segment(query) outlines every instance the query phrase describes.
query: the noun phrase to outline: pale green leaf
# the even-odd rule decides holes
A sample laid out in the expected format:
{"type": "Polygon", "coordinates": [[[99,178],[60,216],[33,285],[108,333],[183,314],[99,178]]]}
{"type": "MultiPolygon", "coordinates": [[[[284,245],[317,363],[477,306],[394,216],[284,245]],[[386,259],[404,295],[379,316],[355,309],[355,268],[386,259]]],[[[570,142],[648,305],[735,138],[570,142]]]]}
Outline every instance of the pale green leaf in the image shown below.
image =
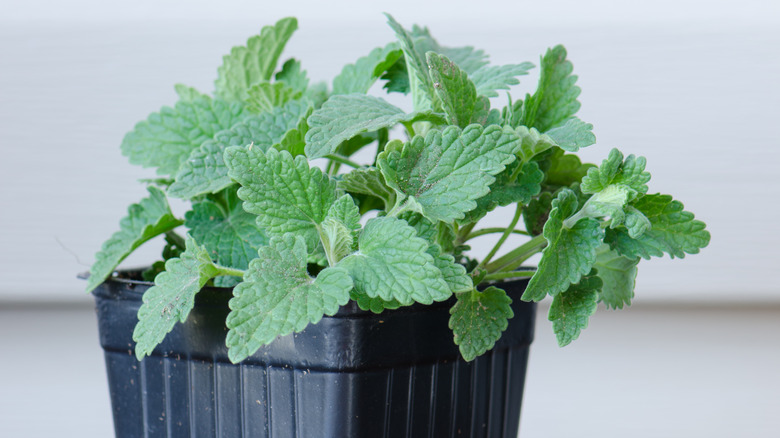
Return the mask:
{"type": "Polygon", "coordinates": [[[218,69],[218,77],[215,83],[216,87],[216,94],[227,100],[243,101],[246,97],[246,92],[250,86],[262,81],[269,81],[272,77],[276,68],[278,60],[288,40],[297,28],[298,24],[296,18],[288,17],[280,20],[273,26],[264,26],[259,34],[249,38],[246,45],[233,47],[230,54],[223,56],[223,63],[218,69]]]}
{"type": "Polygon", "coordinates": [[[563,149],[570,152],[575,152],[581,148],[589,146],[596,142],[595,136],[592,132],[593,124],[586,123],[575,117],[571,117],[562,124],[547,131],[545,134],[554,140],[557,145],[563,149]]]}
{"type": "Polygon", "coordinates": [[[281,70],[275,75],[275,80],[286,84],[294,90],[302,93],[307,91],[309,83],[307,72],[301,68],[301,63],[292,57],[284,63],[281,70]]]}
{"type": "Polygon", "coordinates": [[[492,286],[481,292],[474,290],[457,296],[457,302],[450,310],[449,328],[453,331],[455,344],[459,346],[460,353],[466,361],[470,361],[492,349],[508,325],[508,320],[514,316],[513,312],[510,306],[512,301],[503,290],[492,286]]]}
{"type": "Polygon", "coordinates": [[[480,68],[470,75],[471,80],[476,87],[476,91],[478,95],[489,97],[498,97],[498,90],[509,90],[512,85],[520,84],[517,76],[527,75],[529,70],[535,66],[529,62],[525,62],[520,64],[511,64],[499,66],[494,66],[486,65],[480,68]]]}
{"type": "Polygon", "coordinates": [[[232,184],[224,162],[224,150],[230,146],[246,146],[252,143],[257,149],[266,150],[276,143],[280,143],[291,130],[299,128],[301,121],[312,110],[308,103],[299,101],[291,101],[282,107],[274,109],[270,112],[253,115],[230,129],[219,132],[216,136],[193,151],[176,176],[176,180],[168,191],[170,196],[180,198],[192,198],[202,194],[218,192],[232,184]]]}
{"type": "Polygon", "coordinates": [[[478,125],[472,125],[463,130],[451,125],[442,131],[430,131],[426,137],[416,136],[400,150],[389,147],[378,156],[377,163],[388,185],[401,195],[420,205],[425,216],[432,220],[448,222],[465,217],[464,213],[474,209],[477,205],[475,200],[487,194],[490,186],[495,180],[494,176],[504,170],[506,165],[514,161],[521,141],[511,128],[501,128],[495,125],[485,128],[478,125]]]}
{"type": "Polygon", "coordinates": [[[241,184],[238,194],[243,201],[245,210],[258,216],[257,223],[271,236],[279,236],[291,232],[303,237],[307,248],[316,249],[319,243],[319,236],[316,228],[325,218],[329,209],[336,199],[336,183],[318,168],[310,168],[304,156],[293,157],[285,151],[278,151],[272,148],[264,152],[259,148],[250,146],[248,147],[230,147],[225,152],[225,161],[231,178],[241,184]]]}
{"type": "Polygon", "coordinates": [[[385,206],[385,210],[389,210],[395,204],[395,192],[386,184],[382,175],[379,170],[373,167],[354,169],[346,174],[342,175],[338,183],[339,188],[348,192],[367,195],[374,196],[382,200],[385,206]]]}
{"type": "Polygon", "coordinates": [[[639,262],[640,258],[630,258],[619,255],[616,251],[610,249],[608,245],[602,245],[597,251],[597,258],[594,267],[597,271],[598,277],[602,280],[603,284],[600,295],[600,301],[604,302],[608,307],[616,309],[622,309],[624,305],[629,306],[634,295],[634,290],[637,273],[637,266],[639,262]]]}
{"type": "Polygon", "coordinates": [[[441,46],[431,34],[427,27],[421,27],[417,25],[413,25],[411,34],[415,41],[420,54],[424,54],[430,51],[444,55],[457,64],[462,69],[468,73],[471,74],[488,64],[487,55],[484,51],[468,46],[454,48],[441,46]]]}
{"type": "Polygon", "coordinates": [[[389,14],[385,14],[388,19],[388,23],[396,34],[404,53],[405,63],[409,79],[409,85],[413,95],[413,102],[415,110],[430,109],[435,109],[435,94],[432,81],[428,72],[428,68],[425,55],[427,51],[432,50],[436,52],[428,39],[424,38],[415,38],[389,14]]]}
{"type": "Polygon", "coordinates": [[[403,54],[397,43],[391,43],[383,47],[375,48],[366,56],[360,58],[353,64],[348,64],[344,66],[340,74],[333,79],[333,94],[345,94],[358,93],[363,94],[367,93],[376,80],[396,62],[403,54]]]}
{"type": "Polygon", "coordinates": [[[177,321],[184,322],[194,306],[195,295],[200,291],[207,282],[219,273],[219,269],[213,264],[208,252],[197,244],[193,238],[188,236],[186,240],[186,250],[177,258],[172,258],[165,263],[165,271],[155,277],[155,285],[147,290],[143,295],[143,303],[138,312],[138,322],[133,333],[133,339],[136,343],[135,349],[136,357],[140,360],[145,356],[151,354],[155,347],[161,343],[165,337],[173,328],[177,321]]]}
{"type": "Polygon", "coordinates": [[[429,51],[426,56],[430,76],[433,83],[434,90],[440,101],[447,118],[448,123],[463,128],[473,123],[485,124],[490,107],[490,102],[486,97],[477,95],[476,88],[469,78],[468,74],[447,58],[429,51]]]}
{"type": "Polygon", "coordinates": [[[587,328],[589,319],[597,310],[599,291],[602,286],[602,281],[596,276],[594,271],[587,276],[583,276],[577,284],[573,284],[565,291],[555,296],[549,310],[548,319],[553,322],[553,329],[560,347],[566,346],[578,337],[583,329],[587,328]]]}
{"type": "Polygon", "coordinates": [[[363,293],[359,293],[353,289],[350,293],[351,299],[357,303],[360,309],[366,311],[370,311],[377,314],[381,313],[385,310],[393,310],[402,307],[402,304],[395,300],[384,300],[379,297],[370,297],[363,293]]]}
{"type": "Polygon", "coordinates": [[[338,198],[333,205],[329,208],[328,213],[320,228],[321,228],[320,236],[325,252],[330,255],[331,259],[330,265],[334,264],[357,248],[358,233],[360,229],[360,214],[357,206],[350,195],[346,194],[338,198]]]}
{"type": "Polygon", "coordinates": [[[654,256],[661,257],[665,252],[673,258],[677,257],[682,258],[687,254],[695,254],[708,245],[710,240],[710,234],[703,222],[694,219],[694,214],[684,210],[683,204],[674,200],[668,195],[655,194],[642,196],[630,204],[646,216],[652,227],[636,238],[632,238],[624,227],[607,230],[605,241],[621,255],[631,258],[641,257],[647,259],[654,256]]]}
{"type": "Polygon", "coordinates": [[[160,112],[151,114],[147,120],[139,122],[124,138],[121,145],[122,154],[129,158],[130,163],[147,167],[156,167],[159,175],[175,175],[185,160],[205,141],[210,139],[218,132],[232,127],[246,116],[242,104],[237,102],[230,103],[202,96],[190,101],[180,101],[173,107],[163,107],[160,112]]]}
{"type": "Polygon", "coordinates": [[[559,45],[548,50],[541,61],[541,70],[539,82],[537,89],[533,96],[526,98],[523,110],[523,125],[534,128],[543,133],[564,123],[572,117],[580,109],[580,104],[577,100],[581,90],[576,84],[577,76],[572,74],[573,66],[566,58],[567,53],[563,46],[559,45]]]}
{"type": "Polygon", "coordinates": [[[518,126],[515,130],[521,140],[521,146],[519,156],[524,162],[528,162],[537,155],[557,145],[554,140],[545,134],[541,134],[534,128],[528,128],[524,126],[518,126]]]}
{"type": "Polygon", "coordinates": [[[307,119],[313,112],[313,107],[309,107],[307,112],[302,115],[296,127],[286,132],[279,142],[272,147],[280,151],[284,150],[290,153],[294,157],[305,154],[305,136],[309,129],[307,119]]]}
{"type": "Polygon", "coordinates": [[[334,315],[342,305],[347,304],[353,284],[347,272],[339,268],[327,268],[321,271],[315,279],[307,274],[307,247],[303,238],[289,233],[282,236],[272,237],[269,246],[260,247],[258,258],[252,260],[242,283],[234,287],[234,295],[229,304],[231,311],[227,318],[226,325],[229,330],[226,339],[230,361],[237,363],[255,353],[261,346],[268,344],[278,337],[303,330],[307,325],[316,323],[325,315],[334,315]]]}
{"type": "Polygon", "coordinates": [[[358,252],[345,258],[337,265],[346,269],[353,279],[356,293],[379,298],[386,301],[396,300],[403,305],[408,305],[414,302],[429,304],[433,302],[446,300],[452,294],[440,271],[436,266],[433,257],[427,252],[428,242],[416,236],[415,230],[402,220],[390,217],[380,217],[369,220],[360,234],[358,248],[358,252]]]}
{"type": "Polygon", "coordinates": [[[530,281],[523,295],[522,299],[526,301],[540,301],[549,294],[554,296],[568,289],[571,284],[576,284],[582,276],[590,272],[596,259],[596,249],[603,243],[604,231],[597,220],[587,217],[578,221],[569,228],[564,226],[564,220],[574,214],[577,210],[578,206],[576,194],[568,189],[562,189],[552,203],[552,209],[542,232],[548,244],[544,250],[536,272],[530,281]]]}
{"type": "Polygon", "coordinates": [[[646,161],[644,157],[636,157],[632,154],[624,159],[622,153],[616,149],[612,149],[607,157],[598,168],[592,168],[588,170],[587,174],[582,180],[581,190],[587,194],[594,194],[604,190],[611,185],[616,185],[625,187],[632,191],[632,195],[639,193],[643,194],[647,192],[648,188],[646,184],[650,179],[652,175],[645,171],[646,161]]]}
{"type": "Polygon", "coordinates": [[[441,272],[443,278],[453,293],[459,293],[468,291],[475,288],[471,277],[467,272],[464,266],[456,262],[453,256],[449,254],[443,253],[441,247],[436,243],[430,243],[427,251],[434,259],[434,264],[441,272]]]}
{"type": "Polygon", "coordinates": [[[541,183],[544,177],[544,173],[539,168],[538,164],[534,162],[523,163],[516,161],[508,165],[506,169],[497,175],[495,182],[491,184],[489,193],[476,200],[478,206],[467,213],[460,223],[474,223],[499,206],[505,206],[516,203],[527,204],[541,191],[541,183]]]}
{"type": "Polygon", "coordinates": [[[120,230],[114,233],[102,246],[100,250],[95,256],[95,261],[90,270],[86,289],[89,293],[108,278],[125,258],[143,243],[158,235],[162,234],[175,228],[184,223],[173,216],[164,193],[156,187],[150,185],[148,189],[150,196],[133,205],[128,208],[128,215],[120,220],[120,230]]]}
{"type": "Polygon", "coordinates": [[[191,102],[196,100],[202,97],[209,97],[194,88],[181,84],[176,84],[174,87],[180,101],[191,102]]]}
{"type": "Polygon", "coordinates": [[[302,96],[302,92],[294,89],[285,83],[281,82],[270,83],[268,82],[260,82],[251,86],[247,91],[247,96],[246,103],[248,108],[255,113],[271,112],[274,108],[280,107],[289,101],[298,99],[302,96]]]}

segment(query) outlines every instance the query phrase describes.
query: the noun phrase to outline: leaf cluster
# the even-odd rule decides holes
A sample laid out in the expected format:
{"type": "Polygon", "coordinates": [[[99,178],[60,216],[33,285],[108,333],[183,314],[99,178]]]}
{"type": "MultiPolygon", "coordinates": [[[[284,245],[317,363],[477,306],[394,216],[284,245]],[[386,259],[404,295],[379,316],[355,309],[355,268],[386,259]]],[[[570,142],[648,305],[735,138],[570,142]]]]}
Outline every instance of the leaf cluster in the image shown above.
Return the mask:
{"type": "Polygon", "coordinates": [[[493,66],[482,49],[441,46],[426,27],[405,28],[388,14],[388,21],[397,39],[344,67],[330,84],[312,84],[298,59],[278,63],[286,44],[298,26],[294,18],[281,19],[223,57],[212,96],[177,84],[178,102],[149,116],[124,137],[122,151],[132,163],[156,169],[166,187],[149,186],[149,197],[131,206],[119,229],[98,252],[87,287],[90,291],[107,279],[129,253],[155,236],[164,235],[167,243],[162,259],[146,275],[156,283],[145,295],[134,336],[138,359],[150,354],[177,322],[186,320],[197,293],[205,286],[232,287],[226,341],[231,361],[239,362],[280,336],[303,330],[353,299],[364,310],[379,312],[413,304],[452,300],[450,328],[464,358],[470,361],[493,347],[512,317],[511,299],[496,281],[531,275],[522,300],[537,301],[553,296],[549,316],[561,346],[577,338],[600,302],[614,309],[631,304],[639,259],[662,256],[683,257],[707,246],[710,236],[704,225],[668,195],[648,194],[646,160],[613,149],[601,165],[583,164],[574,153],[595,143],[591,125],[577,118],[579,89],[564,47],[554,46],[541,57],[539,86],[521,100],[496,99],[535,66],[529,62],[493,66]],[[388,92],[411,94],[411,111],[404,110],[377,96],[366,94],[378,80],[388,92]],[[512,207],[516,213],[506,227],[478,228],[479,221],[499,207],[512,207]],[[495,246],[480,260],[469,252],[472,238],[495,234],[495,246]],[[192,207],[180,220],[170,211],[168,197],[186,200],[192,207]],[[496,256],[511,234],[527,235],[525,243],[496,256]],[[517,270],[529,257],[542,252],[537,270],[517,270]],[[370,160],[356,161],[356,152],[371,147],[370,160]]]}

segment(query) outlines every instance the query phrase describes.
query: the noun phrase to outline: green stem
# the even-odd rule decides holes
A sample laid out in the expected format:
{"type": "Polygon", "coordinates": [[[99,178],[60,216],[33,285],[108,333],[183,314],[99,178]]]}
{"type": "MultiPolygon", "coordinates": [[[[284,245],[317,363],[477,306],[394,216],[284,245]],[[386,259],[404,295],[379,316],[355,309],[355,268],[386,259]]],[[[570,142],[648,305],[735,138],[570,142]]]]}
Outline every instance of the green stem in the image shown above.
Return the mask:
{"type": "Polygon", "coordinates": [[[410,209],[408,198],[402,201],[397,199],[395,205],[387,214],[387,216],[392,217],[396,217],[410,209]]]}
{"type": "MultiPolygon", "coordinates": [[[[506,228],[500,227],[492,227],[478,230],[470,233],[465,236],[462,241],[463,242],[485,235],[489,234],[502,233],[506,231],[506,228]]],[[[511,231],[513,234],[528,235],[530,234],[523,230],[515,229],[511,231]]]]}
{"type": "MultiPolygon", "coordinates": [[[[468,240],[468,236],[471,231],[476,225],[476,223],[471,223],[464,226],[460,229],[456,228],[456,238],[455,245],[457,246],[463,243],[468,240]]],[[[457,228],[457,223],[455,225],[457,228]]]]}
{"type": "Polygon", "coordinates": [[[490,273],[506,271],[510,271],[520,266],[526,260],[543,249],[548,244],[543,235],[538,235],[533,238],[519,247],[509,252],[486,266],[485,269],[490,273]]]}
{"type": "Polygon", "coordinates": [[[515,228],[519,220],[523,210],[522,204],[518,203],[517,205],[515,214],[510,224],[504,231],[504,232],[498,241],[478,266],[481,267],[485,267],[493,258],[515,228]]]}
{"type": "Polygon", "coordinates": [[[183,249],[187,247],[186,246],[185,239],[173,230],[172,230],[165,232],[165,236],[170,240],[175,243],[176,246],[183,249]]]}
{"type": "Polygon", "coordinates": [[[217,264],[218,274],[218,275],[231,276],[244,277],[245,271],[238,269],[231,268],[218,265],[217,264]]]}
{"type": "Polygon", "coordinates": [[[489,274],[487,274],[483,279],[483,283],[489,281],[501,280],[513,278],[517,278],[528,277],[532,276],[537,271],[533,270],[524,270],[520,271],[498,272],[489,274]]]}
{"type": "Polygon", "coordinates": [[[350,160],[346,157],[336,154],[330,154],[325,157],[332,162],[343,164],[355,168],[359,168],[363,166],[355,162],[350,160]]]}
{"type": "Polygon", "coordinates": [[[375,156],[373,165],[376,165],[377,158],[380,153],[384,151],[386,145],[389,140],[389,130],[386,128],[382,128],[377,131],[377,150],[375,156]]]}
{"type": "Polygon", "coordinates": [[[408,135],[410,139],[414,137],[415,133],[412,122],[402,122],[402,124],[406,129],[408,135]]]}

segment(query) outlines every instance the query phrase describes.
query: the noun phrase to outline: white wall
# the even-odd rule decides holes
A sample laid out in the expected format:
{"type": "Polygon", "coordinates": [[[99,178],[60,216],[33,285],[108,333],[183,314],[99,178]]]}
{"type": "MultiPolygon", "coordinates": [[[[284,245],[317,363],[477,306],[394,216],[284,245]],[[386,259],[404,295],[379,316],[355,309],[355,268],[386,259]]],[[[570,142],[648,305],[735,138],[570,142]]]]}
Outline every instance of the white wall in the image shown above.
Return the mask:
{"type": "MultiPolygon", "coordinates": [[[[485,49],[497,64],[537,59],[547,46],[566,44],[583,88],[581,118],[594,124],[599,142],[583,153],[588,160],[599,162],[613,146],[648,157],[652,191],[671,193],[708,224],[713,236],[709,249],[682,261],[654,260],[640,264],[638,300],[712,301],[717,300],[780,301],[780,289],[774,277],[780,235],[777,231],[780,155],[777,119],[780,106],[780,8],[776,2],[751,0],[737,2],[686,0],[645,2],[567,0],[554,2],[433,2],[394,1],[391,11],[403,24],[426,23],[441,42],[453,46],[469,44],[485,49]]],[[[149,1],[126,3],[77,0],[66,3],[44,0],[4,5],[0,23],[0,285],[0,300],[87,300],[74,273],[86,270],[100,244],[114,231],[128,204],[142,198],[145,189],[134,181],[152,173],[128,165],[118,150],[123,135],[138,121],[174,100],[173,83],[181,82],[210,92],[221,55],[266,25],[285,15],[298,15],[301,26],[284,55],[300,58],[313,79],[331,79],[343,64],[394,38],[380,12],[389,7],[369,2],[295,2],[295,7],[253,2],[225,1],[214,11],[215,2],[149,1]]],[[[532,74],[512,93],[518,96],[536,84],[532,74]]],[[[509,221],[501,212],[490,217],[498,226],[509,221]]],[[[138,265],[151,260],[140,255],[128,263],[138,265]]],[[[154,257],[157,248],[148,249],[145,257],[154,257]]]]}

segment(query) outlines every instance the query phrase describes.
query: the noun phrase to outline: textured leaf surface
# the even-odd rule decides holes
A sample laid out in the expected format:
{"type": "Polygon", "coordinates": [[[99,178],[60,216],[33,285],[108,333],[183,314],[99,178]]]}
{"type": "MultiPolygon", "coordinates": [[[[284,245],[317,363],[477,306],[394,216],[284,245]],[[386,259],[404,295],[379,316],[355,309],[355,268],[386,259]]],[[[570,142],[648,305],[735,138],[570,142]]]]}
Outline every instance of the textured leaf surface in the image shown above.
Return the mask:
{"type": "Polygon", "coordinates": [[[181,101],[191,102],[207,95],[200,92],[194,88],[181,84],[175,84],[174,88],[181,101]]]}
{"type": "Polygon", "coordinates": [[[329,209],[325,219],[322,223],[320,236],[326,253],[333,255],[333,261],[337,262],[357,248],[358,234],[361,227],[360,222],[360,213],[358,208],[355,204],[350,195],[346,194],[339,197],[329,209]]]}
{"type": "Polygon", "coordinates": [[[287,102],[300,98],[303,93],[294,89],[285,83],[281,82],[270,83],[268,82],[260,82],[251,86],[247,91],[248,96],[246,102],[248,108],[255,113],[259,113],[272,111],[274,108],[283,106],[287,102]]]}
{"type": "Polygon", "coordinates": [[[548,319],[553,322],[553,329],[560,347],[567,345],[579,337],[581,331],[587,327],[590,316],[596,312],[599,292],[602,286],[602,281],[592,272],[587,276],[583,277],[577,284],[573,284],[564,292],[555,296],[549,310],[548,319]]]}
{"type": "Polygon", "coordinates": [[[534,128],[543,133],[564,123],[579,110],[580,104],[577,100],[581,90],[576,84],[577,76],[572,74],[573,66],[566,58],[567,53],[563,46],[559,45],[548,50],[542,59],[539,83],[535,94],[526,99],[523,114],[523,125],[534,128]]]}
{"type": "MultiPolygon", "coordinates": [[[[432,81],[428,72],[428,68],[425,55],[428,50],[431,50],[430,44],[426,45],[426,41],[419,38],[415,38],[389,14],[385,14],[388,19],[388,23],[395,33],[403,51],[405,60],[405,64],[408,74],[410,88],[413,94],[414,106],[415,109],[432,109],[436,106],[431,103],[436,99],[432,81]]],[[[434,50],[433,51],[440,53],[440,51],[434,50]]]]}
{"type": "Polygon", "coordinates": [[[315,225],[322,223],[336,198],[336,183],[318,168],[310,168],[306,159],[302,155],[295,158],[285,151],[280,152],[273,149],[263,152],[259,147],[229,147],[225,153],[225,160],[231,178],[242,185],[237,194],[244,202],[244,209],[248,212],[257,215],[257,223],[271,236],[279,236],[291,232],[303,237],[307,248],[315,249],[319,243],[319,236],[315,225]]]}
{"type": "Polygon", "coordinates": [[[607,157],[598,168],[592,168],[588,170],[587,174],[582,180],[581,190],[587,194],[593,194],[604,190],[611,185],[620,185],[628,188],[635,193],[646,193],[648,189],[646,184],[650,179],[652,175],[645,171],[646,161],[644,157],[636,157],[632,154],[624,159],[622,153],[616,149],[612,149],[607,157]]]}
{"type": "Polygon", "coordinates": [[[415,230],[404,221],[390,217],[381,217],[369,220],[360,234],[358,252],[343,259],[338,265],[348,270],[354,281],[355,289],[358,294],[364,294],[370,297],[378,297],[386,301],[396,300],[403,305],[408,305],[414,302],[429,304],[435,301],[443,301],[451,296],[451,292],[440,271],[436,266],[433,257],[427,252],[428,242],[416,236],[415,230]]]}
{"type": "Polygon", "coordinates": [[[350,294],[351,299],[355,301],[358,304],[359,308],[365,311],[370,311],[377,314],[381,313],[385,310],[394,310],[403,306],[396,300],[392,300],[386,301],[379,297],[370,297],[364,293],[359,293],[353,289],[350,294]]]}
{"type": "Polygon", "coordinates": [[[570,285],[578,282],[582,276],[589,273],[596,259],[596,250],[602,243],[605,234],[597,220],[590,218],[584,218],[580,220],[570,228],[564,227],[564,220],[575,213],[578,207],[575,193],[568,189],[563,189],[552,202],[552,209],[544,228],[543,234],[547,242],[536,272],[530,281],[523,295],[522,299],[526,301],[540,301],[549,294],[554,296],[568,289],[570,285]]]}
{"type": "Polygon", "coordinates": [[[374,196],[380,199],[384,202],[386,211],[393,207],[395,200],[395,192],[385,183],[384,178],[377,168],[372,167],[356,169],[344,175],[338,183],[339,188],[349,192],[374,196]]]}
{"type": "Polygon", "coordinates": [[[217,192],[232,184],[223,158],[224,150],[230,146],[246,146],[252,143],[256,149],[266,150],[274,144],[287,141],[286,146],[292,148],[293,139],[291,130],[300,128],[300,121],[312,110],[308,103],[299,101],[291,101],[282,107],[273,109],[272,111],[252,116],[229,129],[219,132],[213,140],[209,140],[192,152],[189,158],[182,166],[168,192],[170,196],[180,198],[190,198],[203,194],[217,192]],[[284,139],[290,133],[290,139],[284,139]]]}
{"type": "Polygon", "coordinates": [[[565,154],[562,149],[555,149],[548,159],[549,165],[546,174],[545,184],[557,187],[567,187],[574,183],[579,183],[586,174],[588,170],[596,166],[592,164],[583,164],[580,160],[578,156],[571,154],[565,154]]]}
{"type": "Polygon", "coordinates": [[[289,233],[283,236],[271,238],[269,246],[260,247],[258,258],[252,260],[242,283],[234,287],[234,295],[229,304],[231,310],[226,323],[229,330],[226,339],[230,361],[236,363],[255,353],[263,345],[268,344],[278,337],[303,330],[308,324],[317,322],[325,315],[334,315],[341,305],[348,303],[352,281],[345,270],[338,268],[326,268],[319,273],[315,280],[307,274],[307,246],[301,237],[289,233]]]}
{"type": "Polygon", "coordinates": [[[499,206],[505,206],[516,203],[528,204],[532,198],[540,193],[541,185],[544,175],[535,162],[522,163],[515,161],[507,166],[505,170],[497,175],[495,181],[490,187],[490,192],[477,200],[477,207],[467,213],[460,223],[471,223],[476,222],[499,206]]]}
{"type": "Polygon", "coordinates": [[[353,94],[349,95],[334,95],[308,118],[309,130],[306,135],[306,154],[309,159],[320,158],[333,153],[342,142],[350,139],[363,132],[376,130],[391,127],[402,121],[411,120],[411,116],[380,98],[364,95],[353,94]]]}
{"type": "Polygon", "coordinates": [[[472,125],[461,131],[458,127],[450,126],[441,131],[430,131],[426,137],[416,136],[399,151],[389,147],[379,155],[377,162],[388,185],[401,195],[410,197],[421,206],[423,215],[434,221],[450,222],[464,217],[464,213],[474,209],[477,205],[475,200],[487,194],[490,186],[495,180],[494,176],[504,170],[506,166],[514,160],[519,147],[519,139],[512,129],[495,126],[484,128],[478,125],[472,125]]]}
{"type": "Polygon", "coordinates": [[[610,249],[608,245],[602,245],[597,251],[597,258],[594,267],[597,271],[598,277],[602,280],[603,284],[600,295],[600,300],[605,303],[608,307],[615,309],[622,309],[624,305],[629,306],[634,295],[635,282],[637,274],[637,266],[639,262],[639,258],[628,258],[620,255],[615,251],[610,249]]]}
{"type": "Polygon", "coordinates": [[[511,64],[499,66],[493,66],[487,65],[480,68],[470,75],[471,80],[474,84],[478,95],[489,97],[498,97],[498,90],[509,90],[512,85],[519,84],[518,76],[527,75],[529,70],[535,66],[529,62],[525,62],[520,64],[511,64]]]}
{"type": "Polygon", "coordinates": [[[155,279],[155,285],[146,291],[143,295],[143,303],[138,312],[138,321],[133,334],[133,339],[136,343],[135,351],[137,359],[141,360],[145,355],[150,355],[154,349],[174,327],[177,321],[184,322],[194,306],[195,295],[209,280],[218,274],[218,268],[213,264],[207,251],[196,243],[189,235],[186,241],[186,249],[179,257],[168,260],[165,264],[165,271],[159,274],[155,279]]]}
{"type": "Polygon", "coordinates": [[[457,303],[450,309],[449,327],[453,331],[455,344],[459,346],[460,353],[466,361],[470,361],[491,349],[508,325],[508,320],[514,316],[510,306],[512,301],[503,290],[492,286],[481,292],[475,290],[458,295],[457,303]]]}
{"type": "Polygon", "coordinates": [[[461,70],[458,66],[446,57],[430,52],[426,56],[430,75],[436,95],[439,99],[446,115],[448,123],[463,128],[473,123],[485,124],[490,107],[490,101],[485,96],[478,96],[476,88],[465,71],[461,70]]]}
{"type": "Polygon", "coordinates": [[[173,107],[163,107],[160,112],[151,114],[147,120],[138,123],[133,130],[126,134],[121,145],[122,154],[129,158],[130,163],[147,167],[156,167],[159,175],[175,175],[183,162],[187,160],[191,153],[205,141],[211,139],[217,132],[230,128],[245,117],[243,105],[236,102],[231,103],[203,96],[190,101],[180,101],[173,107]]]}
{"type": "Polygon", "coordinates": [[[669,254],[672,258],[676,257],[683,258],[686,254],[695,254],[708,245],[710,240],[710,233],[705,229],[706,225],[701,221],[694,219],[694,214],[684,210],[683,204],[674,200],[668,195],[655,194],[643,196],[630,204],[645,215],[650,220],[651,228],[635,239],[630,236],[627,229],[623,227],[607,230],[605,242],[622,255],[630,258],[641,257],[647,259],[651,257],[660,257],[665,253],[669,254]]]}
{"type": "Polygon", "coordinates": [[[278,60],[287,42],[298,26],[296,18],[288,17],[280,20],[273,26],[264,26],[259,34],[249,38],[246,45],[233,47],[230,54],[223,56],[223,63],[218,69],[218,77],[215,83],[216,87],[216,94],[228,100],[240,101],[246,99],[246,92],[252,85],[262,81],[269,81],[272,77],[276,68],[278,60]]]}
{"type": "Polygon", "coordinates": [[[248,213],[242,208],[242,203],[233,191],[227,197],[229,210],[210,200],[204,200],[193,204],[192,209],[185,216],[185,224],[190,230],[190,235],[205,247],[212,259],[223,266],[244,270],[248,267],[249,261],[255,258],[259,247],[268,243],[264,232],[257,226],[256,216],[248,213]]]}
{"type": "Polygon", "coordinates": [[[547,131],[546,135],[553,139],[558,146],[567,151],[571,152],[575,152],[581,148],[595,144],[596,138],[592,132],[593,124],[586,123],[575,117],[571,117],[567,121],[560,125],[547,131]]]}
{"type": "Polygon", "coordinates": [[[449,254],[443,253],[441,247],[436,243],[430,243],[427,252],[433,257],[435,266],[440,270],[443,278],[453,293],[459,293],[468,291],[474,288],[473,281],[463,265],[456,263],[454,257],[449,254]]]}
{"type": "Polygon", "coordinates": [[[159,189],[151,185],[148,189],[150,196],[133,205],[128,208],[128,215],[120,220],[120,230],[116,232],[102,245],[101,249],[95,256],[95,261],[91,268],[86,290],[90,292],[108,278],[116,268],[126,257],[143,243],[156,236],[171,230],[182,224],[181,220],[174,218],[164,193],[159,189]]]}
{"type": "Polygon", "coordinates": [[[309,81],[306,70],[302,70],[301,64],[298,60],[291,58],[284,63],[280,71],[276,74],[275,79],[288,85],[294,90],[301,92],[307,91],[309,83],[309,81]]]}
{"type": "Polygon", "coordinates": [[[365,94],[382,74],[383,74],[404,54],[397,43],[391,43],[383,47],[376,48],[367,55],[358,59],[354,64],[348,64],[344,66],[340,74],[333,79],[333,94],[349,94],[354,93],[365,94]]]}

